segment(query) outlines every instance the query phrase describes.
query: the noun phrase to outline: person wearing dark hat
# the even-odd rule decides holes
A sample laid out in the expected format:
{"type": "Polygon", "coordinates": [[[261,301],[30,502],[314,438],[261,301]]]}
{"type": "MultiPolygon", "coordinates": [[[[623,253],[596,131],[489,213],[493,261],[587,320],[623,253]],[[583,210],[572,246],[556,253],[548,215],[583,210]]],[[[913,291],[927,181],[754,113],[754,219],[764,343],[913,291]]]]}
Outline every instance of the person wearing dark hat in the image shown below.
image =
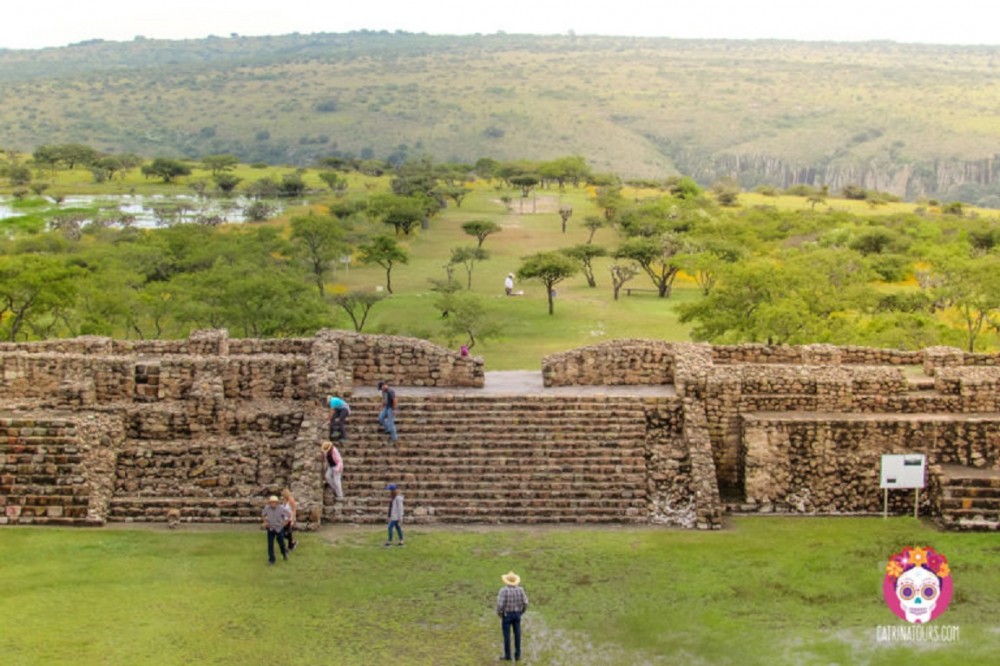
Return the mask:
{"type": "Polygon", "coordinates": [[[397,440],[397,431],[394,417],[397,404],[396,394],[387,381],[379,381],[378,388],[382,395],[383,399],[383,405],[378,417],[378,421],[389,436],[390,440],[395,443],[397,440]]]}
{"type": "Polygon", "coordinates": [[[514,296],[514,277],[513,273],[509,273],[505,279],[504,287],[506,296],[514,296]]]}
{"type": "Polygon", "coordinates": [[[291,520],[291,512],[284,506],[279,504],[279,498],[272,494],[261,512],[263,524],[267,531],[269,565],[274,565],[276,560],[274,549],[274,541],[277,540],[283,559],[288,560],[287,553],[283,532],[291,520]]]}
{"type": "Polygon", "coordinates": [[[396,484],[391,484],[385,487],[390,493],[390,501],[388,511],[388,540],[383,544],[387,547],[392,546],[393,530],[395,528],[399,538],[397,546],[404,546],[403,534],[401,527],[404,511],[403,497],[399,492],[396,484]]]}
{"type": "Polygon", "coordinates": [[[504,648],[504,654],[501,660],[511,661],[510,633],[513,628],[514,640],[514,661],[520,660],[521,654],[521,616],[526,610],[528,606],[528,599],[526,593],[520,586],[520,577],[512,571],[500,577],[505,585],[498,593],[496,604],[496,612],[501,619],[504,648]]]}

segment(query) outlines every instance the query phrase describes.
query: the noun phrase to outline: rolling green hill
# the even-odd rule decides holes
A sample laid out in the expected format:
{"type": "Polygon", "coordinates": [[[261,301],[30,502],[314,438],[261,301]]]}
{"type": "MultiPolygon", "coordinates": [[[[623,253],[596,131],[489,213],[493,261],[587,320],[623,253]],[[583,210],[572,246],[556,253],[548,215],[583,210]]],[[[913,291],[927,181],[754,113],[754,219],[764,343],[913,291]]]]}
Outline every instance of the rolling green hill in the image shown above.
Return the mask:
{"type": "Polygon", "coordinates": [[[479,157],[545,159],[568,154],[583,154],[597,170],[657,178],[681,171],[706,184],[723,176],[738,176],[747,189],[758,185],[825,184],[836,190],[849,183],[915,198],[929,195],[1000,207],[1000,47],[927,46],[877,42],[855,44],[772,41],[718,41],[609,37],[497,35],[463,37],[397,33],[360,32],[172,41],[141,39],[124,43],[96,41],[37,51],[0,51],[0,147],[28,151],[44,143],[83,142],[107,151],[193,157],[213,153],[235,153],[244,160],[306,165],[334,153],[398,159],[426,153],[445,161],[473,161],[479,157]]]}

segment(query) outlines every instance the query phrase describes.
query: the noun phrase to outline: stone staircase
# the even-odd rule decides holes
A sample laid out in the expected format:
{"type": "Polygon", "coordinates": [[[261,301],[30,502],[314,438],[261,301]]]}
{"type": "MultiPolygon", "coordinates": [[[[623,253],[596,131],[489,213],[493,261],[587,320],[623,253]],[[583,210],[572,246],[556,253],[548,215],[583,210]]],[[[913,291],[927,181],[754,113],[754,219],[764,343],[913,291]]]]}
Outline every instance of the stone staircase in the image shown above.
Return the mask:
{"type": "Polygon", "coordinates": [[[0,524],[92,524],[88,519],[89,493],[86,482],[84,458],[72,421],[49,417],[44,419],[14,417],[0,419],[0,520],[0,524]]]}
{"type": "Polygon", "coordinates": [[[325,521],[382,522],[387,508],[386,483],[397,482],[406,498],[407,522],[488,523],[639,522],[647,521],[646,416],[642,398],[627,397],[554,395],[543,396],[447,395],[401,396],[396,420],[400,440],[393,446],[375,420],[380,407],[378,398],[356,397],[352,402],[348,441],[337,444],[345,460],[344,483],[346,501],[336,502],[328,488],[323,501],[325,521]]]}
{"type": "Polygon", "coordinates": [[[939,497],[940,521],[945,528],[966,531],[1000,531],[1000,470],[975,468],[956,465],[941,465],[937,480],[939,497]]]}

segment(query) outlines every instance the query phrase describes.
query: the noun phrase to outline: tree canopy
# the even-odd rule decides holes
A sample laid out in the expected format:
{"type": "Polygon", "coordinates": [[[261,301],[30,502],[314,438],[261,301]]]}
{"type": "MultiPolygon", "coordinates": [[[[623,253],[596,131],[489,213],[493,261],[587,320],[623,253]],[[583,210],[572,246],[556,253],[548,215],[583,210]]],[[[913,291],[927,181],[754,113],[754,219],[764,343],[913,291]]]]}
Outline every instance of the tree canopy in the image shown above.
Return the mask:
{"type": "Polygon", "coordinates": [[[564,254],[557,252],[541,252],[524,258],[520,267],[517,272],[519,279],[536,279],[542,283],[546,290],[549,316],[554,314],[555,285],[572,276],[578,271],[577,262],[564,254]]]}

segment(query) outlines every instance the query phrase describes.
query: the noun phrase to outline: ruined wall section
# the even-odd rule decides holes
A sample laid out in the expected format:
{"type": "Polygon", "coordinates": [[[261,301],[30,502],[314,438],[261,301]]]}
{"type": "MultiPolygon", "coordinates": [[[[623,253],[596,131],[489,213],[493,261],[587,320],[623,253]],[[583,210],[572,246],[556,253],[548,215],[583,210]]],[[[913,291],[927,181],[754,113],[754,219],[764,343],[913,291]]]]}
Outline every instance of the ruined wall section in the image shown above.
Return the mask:
{"type": "Polygon", "coordinates": [[[426,341],[396,336],[354,334],[336,331],[332,336],[339,344],[340,353],[339,362],[346,367],[350,367],[353,384],[373,385],[382,380],[398,386],[443,387],[459,387],[482,388],[486,377],[482,357],[463,356],[458,352],[447,349],[426,341]]]}
{"type": "MultiPolygon", "coordinates": [[[[835,514],[879,512],[882,507],[882,492],[879,487],[880,459],[883,454],[924,453],[929,465],[952,464],[982,468],[1000,468],[1000,414],[971,414],[966,418],[946,414],[910,416],[824,415],[758,413],[744,416],[744,438],[746,469],[746,501],[755,511],[835,514]]],[[[890,510],[900,513],[912,512],[913,492],[890,492],[890,510]]],[[[935,509],[935,499],[930,492],[923,492],[920,508],[925,515],[935,509]]]]}
{"type": "Polygon", "coordinates": [[[542,363],[543,382],[545,386],[596,385],[665,385],[674,383],[673,370],[675,353],[673,344],[654,340],[621,339],[547,356],[542,363]]]}
{"type": "Polygon", "coordinates": [[[683,429],[683,404],[678,398],[668,399],[647,399],[644,404],[646,424],[646,494],[650,519],[652,523],[688,528],[695,528],[697,524],[696,504],[693,497],[692,463],[683,429]]]}
{"type": "MultiPolygon", "coordinates": [[[[675,456],[698,452],[703,435],[710,441],[711,470],[725,499],[748,506],[772,510],[837,513],[871,511],[878,496],[876,475],[881,453],[927,450],[930,464],[953,463],[981,469],[1000,469],[1000,441],[994,435],[993,420],[1000,415],[1000,354],[971,354],[950,347],[935,347],[913,352],[820,344],[799,346],[674,344],[632,340],[603,343],[548,358],[544,366],[546,385],[617,383],[654,384],[671,373],[677,395],[683,398],[683,438],[670,444],[675,456]]],[[[688,463],[674,468],[682,478],[691,473],[688,463]]]]}
{"type": "Polygon", "coordinates": [[[0,486],[5,490],[5,522],[65,522],[99,524],[107,520],[162,521],[172,509],[180,512],[181,520],[238,522],[257,521],[262,499],[291,485],[301,498],[300,521],[318,517],[323,496],[322,475],[316,471],[318,443],[325,437],[323,396],[333,393],[349,395],[356,382],[372,383],[383,378],[402,386],[483,386],[483,361],[419,340],[389,336],[369,336],[327,329],[308,339],[230,340],[225,330],[196,331],[185,341],[123,341],[91,336],[26,344],[0,344],[0,416],[7,416],[11,450],[3,458],[0,486]],[[35,426],[37,413],[50,419],[55,410],[64,415],[49,425],[35,426]]]}

